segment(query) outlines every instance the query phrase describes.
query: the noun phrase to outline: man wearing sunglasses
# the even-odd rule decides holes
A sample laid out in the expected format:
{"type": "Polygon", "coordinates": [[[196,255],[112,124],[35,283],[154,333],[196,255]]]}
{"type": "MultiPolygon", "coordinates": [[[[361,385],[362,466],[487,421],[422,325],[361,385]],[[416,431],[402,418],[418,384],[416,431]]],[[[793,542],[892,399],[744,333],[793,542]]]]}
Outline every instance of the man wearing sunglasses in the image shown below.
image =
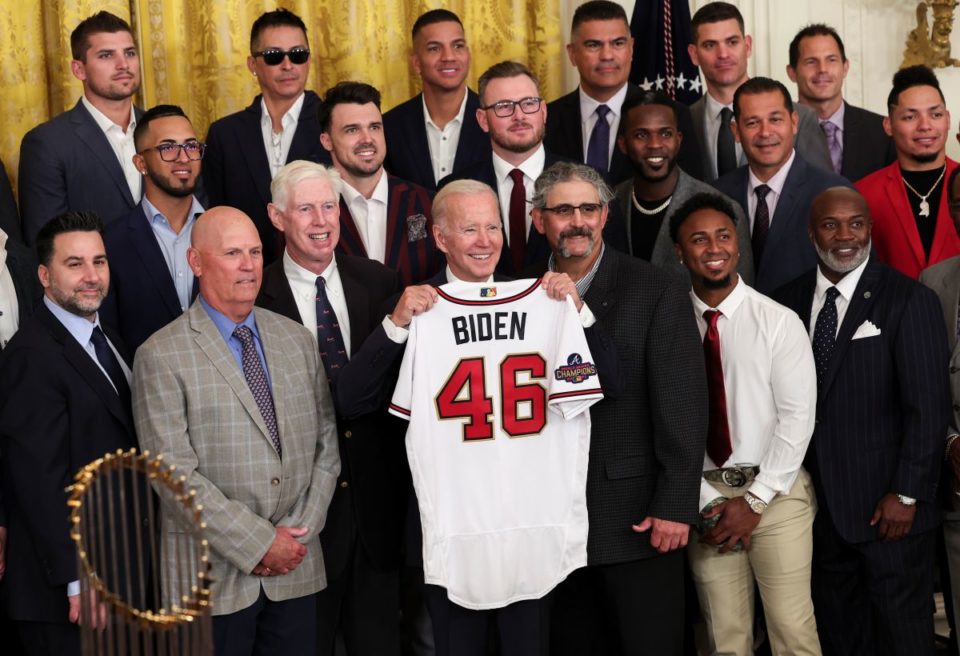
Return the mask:
{"type": "Polygon", "coordinates": [[[283,8],[261,14],[251,28],[250,53],[246,65],[259,84],[261,92],[246,109],[219,119],[210,126],[207,137],[209,148],[206,158],[203,181],[211,205],[228,205],[241,210],[251,217],[257,227],[263,246],[264,265],[268,265],[282,253],[282,241],[269,219],[266,208],[271,199],[270,184],[273,177],[288,161],[305,160],[329,164],[330,158],[320,145],[316,114],[320,99],[316,93],[305,90],[309,72],[310,53],[306,26],[297,15],[283,8]]]}
{"type": "Polygon", "coordinates": [[[144,198],[125,218],[112,224],[103,236],[114,281],[100,310],[104,321],[116,329],[133,353],[149,336],[181,315],[197,295],[194,276],[187,262],[187,251],[196,217],[205,210],[194,194],[200,174],[205,145],[198,141],[191,123],[179,106],[159,105],[145,112],[133,133],[137,154],[132,158],[139,172],[143,174],[144,198]]]}
{"type": "Polygon", "coordinates": [[[40,229],[52,218],[69,210],[94,211],[106,226],[123,217],[139,202],[141,195],[141,179],[131,160],[134,150],[132,132],[142,111],[133,105],[133,98],[140,86],[139,57],[130,26],[121,18],[103,11],[84,19],[71,34],[71,73],[82,82],[83,95],[73,108],[36,127],[26,134],[20,147],[19,192],[24,237],[28,245],[32,245],[40,229]]]}
{"type": "Polygon", "coordinates": [[[497,191],[507,245],[502,249],[497,271],[505,275],[516,277],[525,266],[546,258],[549,254],[549,248],[544,239],[531,227],[530,212],[534,183],[545,168],[563,159],[545,150],[543,143],[548,108],[540,96],[539,81],[527,67],[518,62],[504,61],[491,67],[479,77],[480,106],[476,111],[476,120],[483,131],[489,135],[493,154],[441,180],[439,184],[441,188],[455,179],[474,179],[489,185],[497,191]]]}

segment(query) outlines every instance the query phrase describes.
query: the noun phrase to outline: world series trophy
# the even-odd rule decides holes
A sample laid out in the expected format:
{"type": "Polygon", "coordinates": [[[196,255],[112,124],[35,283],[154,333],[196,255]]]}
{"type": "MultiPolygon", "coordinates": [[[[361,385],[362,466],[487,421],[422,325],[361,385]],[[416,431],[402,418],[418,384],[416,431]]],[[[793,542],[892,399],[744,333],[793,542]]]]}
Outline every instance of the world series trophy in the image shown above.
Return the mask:
{"type": "Polygon", "coordinates": [[[80,470],[69,490],[71,534],[77,549],[80,610],[81,646],[83,655],[167,655],[200,656],[213,653],[209,568],[209,546],[203,535],[202,507],[195,501],[195,493],[186,486],[185,478],[163,463],[162,458],[132,450],[107,454],[80,470]],[[177,532],[164,534],[159,525],[159,504],[179,510],[177,532]]]}
{"type": "Polygon", "coordinates": [[[958,3],[958,0],[931,0],[918,3],[916,10],[917,26],[908,34],[904,56],[900,68],[916,65],[923,65],[933,68],[942,68],[960,65],[960,60],[951,57],[951,46],[950,39],[954,17],[954,10],[958,3]],[[934,23],[931,31],[928,21],[928,9],[932,9],[934,23]]]}

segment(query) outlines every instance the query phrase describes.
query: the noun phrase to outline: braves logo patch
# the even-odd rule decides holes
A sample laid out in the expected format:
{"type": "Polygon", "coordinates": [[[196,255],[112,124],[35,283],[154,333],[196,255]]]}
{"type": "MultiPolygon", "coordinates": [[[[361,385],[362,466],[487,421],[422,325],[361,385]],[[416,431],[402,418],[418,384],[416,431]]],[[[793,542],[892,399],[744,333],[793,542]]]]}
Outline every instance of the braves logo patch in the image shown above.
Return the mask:
{"type": "Polygon", "coordinates": [[[595,365],[589,362],[584,363],[580,354],[573,353],[568,356],[566,365],[558,367],[555,371],[555,376],[556,380],[562,381],[574,384],[578,384],[587,380],[592,376],[597,375],[597,371],[595,365]]]}

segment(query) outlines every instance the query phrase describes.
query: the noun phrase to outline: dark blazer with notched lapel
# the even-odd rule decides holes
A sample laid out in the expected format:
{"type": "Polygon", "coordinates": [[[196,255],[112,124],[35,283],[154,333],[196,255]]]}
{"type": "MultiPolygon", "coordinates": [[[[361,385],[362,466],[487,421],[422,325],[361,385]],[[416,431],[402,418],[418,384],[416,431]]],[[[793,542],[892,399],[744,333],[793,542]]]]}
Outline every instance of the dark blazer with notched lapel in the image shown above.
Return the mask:
{"type": "MultiPolygon", "coordinates": [[[[217,120],[209,128],[206,140],[208,147],[203,161],[202,178],[209,200],[208,207],[227,205],[241,210],[253,220],[261,237],[265,265],[271,262],[281,254],[280,240],[267,214],[267,205],[271,200],[270,186],[272,177],[261,130],[261,97],[259,94],[247,108],[217,120]]],[[[285,163],[302,159],[331,166],[330,154],[319,144],[320,126],[316,116],[321,97],[307,89],[295,133],[285,163]]]]}
{"type": "MultiPolygon", "coordinates": [[[[811,165],[797,153],[783,186],[782,193],[770,222],[770,228],[761,261],[755,263],[755,290],[767,295],[816,265],[816,254],[808,235],[808,226],[810,206],[817,195],[826,189],[837,186],[852,186],[845,178],[811,165]]],[[[749,221],[747,194],[749,181],[749,167],[744,165],[715,181],[714,187],[739,203],[749,221]]],[[[750,247],[749,243],[741,245],[741,249],[750,247]]]]}
{"type": "MultiPolygon", "coordinates": [[[[39,230],[52,218],[67,211],[94,211],[106,226],[126,215],[141,199],[132,196],[120,163],[106,136],[82,102],[78,101],[73,108],[34,128],[25,135],[21,144],[18,185],[23,234],[27,244],[33,244],[39,230]]],[[[133,107],[137,120],[143,114],[141,109],[133,107]]]]}
{"type": "MultiPolygon", "coordinates": [[[[950,411],[947,343],[940,305],[935,293],[871,256],[840,326],[828,368],[818,389],[816,426],[805,462],[815,484],[820,512],[825,512],[842,538],[852,544],[876,540],[878,528],[869,525],[875,506],[886,493],[897,493],[918,499],[911,535],[928,530],[939,524],[936,491],[950,411]],[[869,321],[880,333],[854,339],[857,330],[869,321]]],[[[815,268],[775,293],[774,298],[795,311],[809,328],[816,277],[815,268]]]]}
{"type": "MultiPolygon", "coordinates": [[[[385,265],[399,273],[404,286],[422,282],[441,269],[445,261],[442,254],[436,247],[432,233],[431,207],[433,194],[425,188],[397,177],[388,174],[388,193],[385,265]]],[[[341,195],[340,208],[341,235],[337,247],[337,252],[364,257],[368,256],[358,229],[351,215],[345,200],[341,195]]]]}
{"type": "MultiPolygon", "coordinates": [[[[107,296],[100,310],[102,320],[118,330],[125,343],[133,352],[155,332],[175,319],[183,313],[172,277],[141,203],[134,208],[126,218],[113,224],[105,230],[103,236],[111,272],[111,282],[107,296]]],[[[196,298],[198,287],[195,279],[191,302],[196,298]]]]}
{"type": "MultiPolygon", "coordinates": [[[[392,174],[432,191],[437,191],[439,181],[434,178],[433,167],[428,144],[421,93],[383,114],[384,131],[387,147],[387,153],[384,166],[392,174]]],[[[476,119],[476,112],[480,105],[478,95],[468,88],[465,111],[452,171],[447,174],[455,174],[474,163],[488,159],[492,152],[488,135],[482,131],[476,119]]]]}
{"type": "MultiPolygon", "coordinates": [[[[13,620],[67,623],[66,585],[77,578],[76,547],[69,534],[66,486],[72,485],[75,472],[105,453],[137,446],[129,402],[123,402],[99,366],[41,301],[32,316],[26,320],[0,356],[0,441],[3,493],[8,519],[7,567],[4,582],[7,596],[17,601],[7,606],[13,620]]],[[[107,325],[103,328],[110,340],[124,358],[123,344],[107,325]]]]}
{"type": "MultiPolygon", "coordinates": [[[[338,412],[337,421],[341,470],[320,539],[329,580],[337,578],[350,563],[355,532],[370,562],[376,567],[384,569],[397,568],[401,563],[401,543],[408,482],[401,422],[382,408],[348,420],[338,412]]],[[[398,274],[377,262],[365,258],[336,253],[336,259],[349,315],[352,359],[374,330],[382,330],[382,306],[400,291],[398,274]]],[[[265,268],[257,305],[303,323],[280,259],[265,268]]]]}
{"type": "Polygon", "coordinates": [[[42,288],[39,282],[37,261],[33,251],[18,243],[8,240],[6,247],[6,268],[10,273],[14,286],[17,298],[19,321],[21,326],[33,312],[34,308],[38,305],[43,294],[42,288]]]}
{"type": "Polygon", "coordinates": [[[698,518],[699,492],[707,429],[707,389],[701,341],[687,293],[672,275],[646,262],[607,247],[591,286],[584,297],[617,358],[618,394],[610,397],[604,384],[605,398],[590,409],[592,425],[587,484],[589,526],[588,565],[611,564],[655,557],[659,554],[650,544],[649,535],[635,533],[629,529],[647,516],[691,524],[698,518]]]}
{"type": "MultiPolygon", "coordinates": [[[[585,162],[581,122],[579,88],[570,93],[555,100],[548,104],[548,117],[544,144],[547,149],[578,162],[585,162]]],[[[694,178],[703,179],[700,147],[689,109],[684,104],[674,101],[674,106],[678,115],[678,129],[684,136],[678,156],[678,164],[694,178]]],[[[615,185],[633,176],[633,166],[618,147],[614,146],[607,180],[611,185],[615,185]]],[[[628,82],[625,105],[642,93],[642,89],[628,82]]],[[[616,139],[616,131],[611,129],[611,138],[616,139]]]]}
{"type": "Polygon", "coordinates": [[[892,163],[896,158],[896,151],[891,138],[883,129],[883,116],[845,102],[844,103],[843,149],[841,167],[841,174],[853,183],[892,163]]]}

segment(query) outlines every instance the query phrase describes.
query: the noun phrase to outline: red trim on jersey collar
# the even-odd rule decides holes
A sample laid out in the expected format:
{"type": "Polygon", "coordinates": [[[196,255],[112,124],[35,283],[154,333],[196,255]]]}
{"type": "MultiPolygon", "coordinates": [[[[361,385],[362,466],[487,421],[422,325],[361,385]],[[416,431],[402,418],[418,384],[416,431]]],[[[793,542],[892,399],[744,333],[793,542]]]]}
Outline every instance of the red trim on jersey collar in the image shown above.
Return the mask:
{"type": "MultiPolygon", "coordinates": [[[[435,287],[439,295],[446,300],[454,304],[470,306],[484,306],[510,303],[526,297],[533,292],[540,286],[542,278],[537,278],[533,284],[528,288],[521,292],[509,297],[480,300],[462,299],[451,295],[445,292],[439,287],[435,287]]],[[[498,283],[492,283],[487,287],[495,287],[498,283]]]]}

